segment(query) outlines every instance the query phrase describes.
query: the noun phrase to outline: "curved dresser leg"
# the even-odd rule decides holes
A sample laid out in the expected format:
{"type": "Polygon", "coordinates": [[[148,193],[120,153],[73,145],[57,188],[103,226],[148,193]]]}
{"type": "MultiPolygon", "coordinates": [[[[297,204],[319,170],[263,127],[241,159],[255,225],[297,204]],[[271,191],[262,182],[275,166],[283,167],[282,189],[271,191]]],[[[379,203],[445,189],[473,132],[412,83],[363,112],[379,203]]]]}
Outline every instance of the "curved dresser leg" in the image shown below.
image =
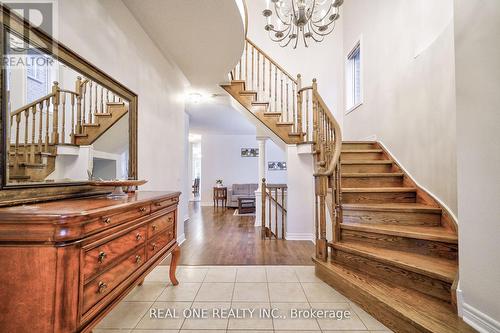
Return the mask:
{"type": "Polygon", "coordinates": [[[172,257],[170,265],[170,269],[169,273],[170,281],[171,281],[173,285],[178,285],[179,283],[175,275],[178,262],[180,255],[180,248],[177,246],[172,252],[172,257]]]}

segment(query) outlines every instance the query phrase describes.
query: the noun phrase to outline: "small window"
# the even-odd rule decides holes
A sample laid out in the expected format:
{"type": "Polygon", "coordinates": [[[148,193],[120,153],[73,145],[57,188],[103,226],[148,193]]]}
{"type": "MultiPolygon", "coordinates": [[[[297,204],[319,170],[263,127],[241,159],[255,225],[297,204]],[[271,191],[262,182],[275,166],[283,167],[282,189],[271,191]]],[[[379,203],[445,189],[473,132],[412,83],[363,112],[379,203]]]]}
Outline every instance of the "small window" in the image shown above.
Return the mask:
{"type": "Polygon", "coordinates": [[[346,105],[347,113],[351,112],[356,108],[363,103],[362,94],[362,77],[361,54],[361,43],[362,42],[358,41],[355,46],[352,50],[347,57],[346,76],[346,105]]]}

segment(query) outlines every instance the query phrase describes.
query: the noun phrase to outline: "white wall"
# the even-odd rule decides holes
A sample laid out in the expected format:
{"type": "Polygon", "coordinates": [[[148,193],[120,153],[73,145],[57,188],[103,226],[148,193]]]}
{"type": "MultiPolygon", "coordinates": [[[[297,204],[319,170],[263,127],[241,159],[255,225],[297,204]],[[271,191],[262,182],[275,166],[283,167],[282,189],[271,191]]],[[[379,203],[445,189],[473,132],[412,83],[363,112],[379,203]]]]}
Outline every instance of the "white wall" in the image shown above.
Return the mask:
{"type": "MultiPolygon", "coordinates": [[[[165,58],[120,0],[76,0],[72,1],[59,1],[58,17],[60,30],[58,39],[95,65],[139,95],[138,124],[138,166],[139,178],[149,180],[147,184],[141,187],[142,190],[175,190],[185,192],[185,130],[184,103],[181,97],[186,82],[182,74],[172,61],[165,58]]],[[[187,215],[185,200],[189,199],[186,192],[181,198],[179,217],[187,215]]],[[[178,235],[183,234],[183,224],[179,222],[178,235]]]]}
{"type": "Polygon", "coordinates": [[[418,182],[433,193],[456,213],[457,209],[456,188],[456,146],[453,25],[453,0],[381,0],[375,1],[351,0],[344,3],[343,52],[345,58],[360,37],[362,38],[362,63],[364,104],[343,118],[343,134],[345,140],[359,140],[375,138],[381,140],[418,182]]]}
{"type": "MultiPolygon", "coordinates": [[[[231,185],[237,183],[258,183],[258,157],[241,157],[241,148],[258,148],[258,143],[254,135],[228,135],[202,134],[201,145],[202,154],[200,187],[201,197],[201,201],[205,204],[213,205],[212,196],[212,189],[217,179],[223,179],[224,184],[230,188],[231,185]]],[[[266,144],[266,161],[286,161],[286,153],[283,151],[269,139],[266,144]]],[[[267,182],[272,183],[287,183],[287,175],[286,171],[273,171],[267,173],[267,182]]]]}
{"type": "Polygon", "coordinates": [[[458,197],[460,231],[459,235],[460,265],[460,287],[463,298],[463,316],[466,321],[482,332],[500,332],[500,266],[498,257],[500,234],[500,207],[498,203],[500,196],[500,149],[500,43],[500,2],[493,0],[455,0],[456,93],[457,97],[458,197]]]}

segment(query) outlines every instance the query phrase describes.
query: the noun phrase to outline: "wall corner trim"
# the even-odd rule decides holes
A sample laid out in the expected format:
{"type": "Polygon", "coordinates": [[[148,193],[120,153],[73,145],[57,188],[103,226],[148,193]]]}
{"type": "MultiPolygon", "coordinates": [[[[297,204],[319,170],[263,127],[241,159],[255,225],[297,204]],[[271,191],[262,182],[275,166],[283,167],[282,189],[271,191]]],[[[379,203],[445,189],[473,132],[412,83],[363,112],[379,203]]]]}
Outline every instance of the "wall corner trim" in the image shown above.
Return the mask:
{"type": "Polygon", "coordinates": [[[468,324],[481,333],[500,333],[500,322],[499,322],[485,314],[480,311],[472,306],[464,302],[462,306],[463,306],[463,320],[468,324]]]}

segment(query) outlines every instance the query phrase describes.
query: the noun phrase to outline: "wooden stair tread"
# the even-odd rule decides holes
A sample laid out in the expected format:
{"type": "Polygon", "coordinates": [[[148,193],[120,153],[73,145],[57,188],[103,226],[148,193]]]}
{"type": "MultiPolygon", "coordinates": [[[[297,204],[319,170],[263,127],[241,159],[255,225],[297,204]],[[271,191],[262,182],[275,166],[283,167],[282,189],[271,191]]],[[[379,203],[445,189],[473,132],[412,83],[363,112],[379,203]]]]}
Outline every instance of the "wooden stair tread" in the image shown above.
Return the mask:
{"type": "Polygon", "coordinates": [[[252,103],[251,101],[252,105],[267,105],[265,106],[269,105],[269,102],[261,101],[252,101],[252,103]]]}
{"type": "Polygon", "coordinates": [[[388,263],[398,267],[434,278],[450,283],[453,283],[458,267],[457,261],[442,258],[432,257],[416,253],[376,247],[352,242],[339,242],[331,245],[336,249],[379,261],[384,263],[388,263]]]}
{"type": "Polygon", "coordinates": [[[341,164],[393,164],[393,161],[391,160],[342,160],[341,158],[341,164]]]}
{"type": "Polygon", "coordinates": [[[396,236],[418,239],[436,241],[454,244],[458,244],[458,236],[454,233],[442,227],[426,226],[399,225],[381,224],[372,224],[350,223],[340,223],[341,229],[354,230],[396,236]]]}
{"type": "Polygon", "coordinates": [[[244,94],[257,95],[257,91],[249,90],[243,90],[245,91],[242,91],[238,94],[246,95],[244,94]]]}
{"type": "Polygon", "coordinates": [[[290,136],[298,136],[300,137],[305,135],[306,133],[291,132],[287,134],[290,136]]]}
{"type": "Polygon", "coordinates": [[[375,144],[378,142],[376,141],[371,141],[367,140],[369,141],[342,141],[343,144],[375,144]]]}
{"type": "Polygon", "coordinates": [[[94,116],[99,116],[108,117],[112,117],[112,113],[93,113],[94,116]]]}
{"type": "Polygon", "coordinates": [[[407,212],[420,212],[437,213],[441,213],[442,209],[438,207],[429,206],[424,204],[418,203],[391,203],[375,204],[353,203],[342,204],[342,210],[357,210],[380,211],[407,212]]]}
{"type": "Polygon", "coordinates": [[[88,137],[88,134],[74,134],[75,137],[88,137]]]}
{"type": "Polygon", "coordinates": [[[413,325],[419,327],[422,331],[446,333],[469,333],[476,332],[455,314],[452,307],[447,303],[413,290],[395,285],[391,283],[378,280],[366,274],[351,271],[338,264],[329,262],[325,262],[312,258],[316,265],[327,271],[341,281],[344,285],[348,285],[351,289],[355,288],[367,302],[371,302],[390,309],[399,315],[398,317],[411,321],[413,325]]]}
{"type": "Polygon", "coordinates": [[[106,102],[106,105],[114,105],[112,106],[116,105],[120,106],[124,106],[126,104],[123,102],[106,102]]]}
{"type": "Polygon", "coordinates": [[[373,187],[371,188],[342,188],[342,192],[351,193],[359,193],[357,192],[366,193],[377,192],[377,193],[398,192],[415,192],[418,190],[414,187],[373,187]]]}
{"type": "Polygon", "coordinates": [[[98,127],[101,125],[99,124],[93,123],[89,123],[87,124],[83,124],[83,126],[88,127],[98,127]]]}
{"type": "Polygon", "coordinates": [[[279,126],[292,126],[295,124],[292,122],[277,122],[276,125],[279,126]]]}
{"type": "Polygon", "coordinates": [[[344,173],[342,174],[342,178],[356,178],[375,177],[403,177],[404,173],[395,172],[393,173],[344,173]]]}
{"type": "Polygon", "coordinates": [[[383,150],[381,149],[347,149],[343,149],[342,148],[341,153],[383,153],[383,150]]]}
{"type": "Polygon", "coordinates": [[[263,112],[264,116],[280,116],[283,114],[280,112],[264,112],[264,114],[263,112]]]}

